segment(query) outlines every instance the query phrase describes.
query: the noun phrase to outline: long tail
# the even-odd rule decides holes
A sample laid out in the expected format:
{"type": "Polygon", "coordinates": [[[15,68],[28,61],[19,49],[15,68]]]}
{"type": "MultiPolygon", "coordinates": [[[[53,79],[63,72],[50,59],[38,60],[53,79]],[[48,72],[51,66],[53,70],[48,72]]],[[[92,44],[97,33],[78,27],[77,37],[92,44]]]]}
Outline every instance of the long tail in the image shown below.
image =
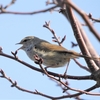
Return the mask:
{"type": "Polygon", "coordinates": [[[71,50],[67,50],[67,54],[71,54],[72,56],[72,58],[80,57],[89,59],[100,60],[100,57],[92,57],[85,55],[83,55],[79,53],[75,52],[71,50]]]}
{"type": "Polygon", "coordinates": [[[90,57],[86,55],[81,55],[81,54],[78,56],[89,59],[98,60],[99,59],[100,61],[100,57],[90,57]]]}

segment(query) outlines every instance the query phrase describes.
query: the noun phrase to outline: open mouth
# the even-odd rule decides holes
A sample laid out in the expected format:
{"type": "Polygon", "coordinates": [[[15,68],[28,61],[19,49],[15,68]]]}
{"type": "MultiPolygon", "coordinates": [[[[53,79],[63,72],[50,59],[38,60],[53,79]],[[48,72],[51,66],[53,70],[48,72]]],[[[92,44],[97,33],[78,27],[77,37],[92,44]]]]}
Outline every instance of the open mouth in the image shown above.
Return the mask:
{"type": "Polygon", "coordinates": [[[22,46],[21,47],[17,49],[17,51],[24,48],[24,47],[21,43],[17,43],[14,45],[18,45],[21,44],[22,46]]]}

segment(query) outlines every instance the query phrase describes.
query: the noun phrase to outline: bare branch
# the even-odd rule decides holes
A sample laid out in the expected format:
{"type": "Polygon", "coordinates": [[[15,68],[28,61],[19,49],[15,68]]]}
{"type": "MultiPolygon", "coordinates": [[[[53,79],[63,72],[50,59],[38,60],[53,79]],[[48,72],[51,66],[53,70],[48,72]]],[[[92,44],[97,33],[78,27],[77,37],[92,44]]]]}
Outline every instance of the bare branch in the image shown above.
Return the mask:
{"type": "Polygon", "coordinates": [[[12,80],[9,76],[8,78],[7,76],[3,70],[1,68],[0,72],[2,76],[0,76],[1,78],[5,78],[6,79],[12,84],[11,87],[16,87],[17,89],[22,91],[25,92],[33,94],[35,94],[35,92],[25,89],[17,85],[17,82],[12,80]]]}
{"type": "Polygon", "coordinates": [[[80,91],[80,93],[73,94],[60,96],[58,97],[53,97],[42,93],[38,91],[39,92],[34,92],[38,95],[39,95],[49,98],[53,99],[51,100],[60,99],[69,98],[76,97],[82,94],[87,93],[85,94],[90,93],[88,95],[100,96],[100,94],[99,93],[95,93],[87,92],[85,91],[90,91],[98,87],[95,85],[89,88],[84,91],[80,91]]]}
{"type": "Polygon", "coordinates": [[[0,14],[14,14],[18,15],[16,14],[21,15],[31,15],[35,14],[44,13],[50,11],[55,8],[59,6],[55,6],[45,9],[37,11],[27,12],[17,12],[7,11],[4,9],[0,7],[1,11],[0,14]]]}
{"type": "Polygon", "coordinates": [[[6,9],[12,5],[16,2],[16,0],[12,0],[9,4],[4,7],[4,9],[6,9]]]}
{"type": "Polygon", "coordinates": [[[91,24],[91,21],[90,23],[89,18],[86,13],[82,11],[73,3],[69,0],[65,0],[64,2],[71,6],[74,10],[78,12],[84,20],[88,26],[90,30],[98,40],[99,42],[100,40],[100,35],[94,28],[91,24]]]}
{"type": "MultiPolygon", "coordinates": [[[[16,56],[16,52],[15,50],[15,54],[14,58],[13,56],[6,54],[2,52],[0,52],[0,56],[3,56],[16,61],[22,64],[31,69],[39,72],[44,73],[43,70],[42,70],[27,63],[21,60],[17,57],[17,59],[16,59],[15,55],[16,56]]],[[[81,80],[89,80],[87,79],[93,80],[92,76],[75,76],[67,75],[63,76],[61,73],[59,76],[59,74],[48,71],[47,70],[48,74],[55,76],[53,77],[58,77],[65,78],[66,80],[66,78],[70,79],[81,80]]],[[[14,55],[14,52],[13,53],[14,55]]]]}
{"type": "MultiPolygon", "coordinates": [[[[81,93],[79,93],[72,95],[67,95],[59,97],[55,97],[49,96],[45,94],[41,93],[36,90],[35,91],[35,92],[25,89],[19,86],[18,86],[16,81],[12,81],[12,79],[8,77],[7,76],[3,70],[2,69],[0,70],[1,76],[0,77],[3,78],[7,79],[12,85],[10,86],[12,87],[16,87],[17,89],[28,93],[40,95],[48,98],[55,99],[66,98],[71,97],[73,97],[71,96],[76,97],[76,95],[79,95],[84,93],[89,95],[93,95],[100,96],[100,94],[87,92],[86,91],[78,90],[68,87],[69,89],[80,92],[81,93]]],[[[88,91],[95,88],[94,87],[96,88],[96,85],[93,87],[89,88],[88,91]]],[[[67,85],[65,84],[64,83],[59,80],[62,84],[63,83],[63,85],[67,85]]],[[[56,80],[57,80],[57,79],[51,76],[48,77],[51,77],[56,80]]]]}
{"type": "Polygon", "coordinates": [[[59,39],[56,34],[54,30],[50,28],[50,21],[48,22],[44,22],[46,23],[42,26],[50,30],[54,37],[53,38],[54,40],[52,41],[57,42],[61,47],[61,45],[64,41],[66,38],[66,36],[63,36],[65,37],[61,39],[63,40],[59,41],[59,39]]]}
{"type": "Polygon", "coordinates": [[[90,12],[88,16],[92,21],[97,22],[99,22],[100,24],[100,17],[99,19],[93,18],[91,13],[90,12]]]}
{"type": "MultiPolygon", "coordinates": [[[[85,42],[82,36],[82,34],[84,34],[82,30],[81,32],[79,25],[78,27],[78,22],[76,16],[75,16],[73,11],[72,11],[71,7],[68,6],[66,9],[67,10],[66,13],[69,19],[71,25],[73,29],[74,35],[78,43],[83,55],[86,55],[91,56],[85,42]]],[[[89,68],[90,68],[91,72],[93,72],[99,69],[97,65],[96,67],[96,64],[92,61],[94,60],[85,59],[87,63],[89,68]]],[[[69,1],[70,0],[68,0],[68,1],[69,1]]]]}
{"type": "Polygon", "coordinates": [[[79,64],[79,67],[89,72],[91,71],[87,68],[88,67],[81,65],[75,58],[74,61],[75,61],[78,66],[79,64]]]}
{"type": "MultiPolygon", "coordinates": [[[[61,84],[67,88],[67,90],[70,90],[78,92],[82,94],[94,95],[97,96],[97,95],[100,96],[100,93],[93,93],[82,90],[69,87],[67,84],[61,81],[60,76],[59,79],[55,78],[55,77],[48,74],[46,70],[42,67],[41,63],[37,63],[44,72],[49,78],[53,79],[61,84]]],[[[36,92],[36,94],[43,95],[43,92],[42,94],[38,92],[36,92]]],[[[94,89],[98,87],[98,84],[96,84],[94,89]]],[[[48,96],[46,95],[44,94],[44,96],[48,96]]],[[[48,97],[50,97],[49,95],[48,97]]],[[[78,95],[77,94],[77,96],[78,96],[78,95]]]]}
{"type": "MultiPolygon", "coordinates": [[[[46,75],[51,79],[58,83],[58,86],[62,88],[63,91],[62,92],[67,94],[68,95],[56,96],[58,97],[52,96],[50,96],[40,92],[37,90],[33,91],[25,89],[19,86],[18,85],[16,81],[14,81],[9,77],[6,74],[1,68],[0,72],[0,76],[1,78],[5,78],[7,80],[11,83],[11,87],[16,87],[17,89],[28,93],[40,95],[48,98],[54,100],[58,99],[71,98],[73,97],[79,100],[80,100],[79,96],[83,94],[98,96],[100,96],[100,93],[96,93],[88,92],[100,87],[100,58],[97,57],[99,56],[98,55],[95,50],[89,42],[89,41],[85,35],[85,33],[83,29],[82,30],[82,25],[76,17],[73,12],[73,8],[76,12],[80,13],[79,14],[83,19],[90,30],[94,35],[97,39],[99,42],[100,40],[100,34],[94,29],[92,21],[95,22],[100,22],[100,19],[96,19],[92,17],[92,14],[87,15],[87,14],[80,9],[70,0],[52,0],[52,2],[49,1],[51,0],[47,0],[46,5],[53,4],[55,4],[56,5],[49,8],[37,11],[27,12],[19,12],[7,11],[7,8],[14,4],[16,0],[12,0],[9,4],[5,6],[1,5],[0,8],[0,14],[10,14],[27,15],[31,15],[35,14],[44,13],[50,11],[56,11],[56,9],[54,8],[61,7],[59,13],[61,13],[66,16],[66,17],[69,21],[72,26],[74,33],[75,36],[78,42],[78,44],[76,44],[72,42],[72,47],[79,45],[83,54],[84,55],[96,57],[98,60],[92,59],[85,59],[88,65],[88,68],[84,66],[76,60],[74,58],[74,60],[80,67],[81,68],[91,73],[91,75],[83,76],[64,75],[63,74],[55,73],[48,71],[44,68],[43,69],[42,62],[43,64],[43,59],[38,56],[39,55],[34,55],[35,63],[39,65],[41,67],[39,68],[35,67],[21,60],[17,57],[17,54],[18,50],[14,51],[16,52],[11,52],[12,55],[9,55],[5,53],[4,54],[1,46],[0,49],[0,56],[2,56],[16,61],[24,65],[29,68],[38,72],[40,72],[46,75]],[[87,89],[83,90],[70,87],[68,83],[68,80],[66,82],[66,79],[80,80],[92,80],[96,81],[96,84],[94,86],[90,87],[87,89]],[[75,92],[75,94],[73,94],[69,93],[69,90],[75,92]],[[63,82],[62,78],[65,79],[63,82]]],[[[60,41],[60,37],[57,37],[56,33],[55,32],[50,26],[50,22],[45,22],[45,25],[42,26],[44,27],[50,30],[50,31],[53,35],[52,40],[53,38],[53,41],[58,43],[61,47],[61,44],[65,41],[66,37],[66,34],[60,41]]]]}

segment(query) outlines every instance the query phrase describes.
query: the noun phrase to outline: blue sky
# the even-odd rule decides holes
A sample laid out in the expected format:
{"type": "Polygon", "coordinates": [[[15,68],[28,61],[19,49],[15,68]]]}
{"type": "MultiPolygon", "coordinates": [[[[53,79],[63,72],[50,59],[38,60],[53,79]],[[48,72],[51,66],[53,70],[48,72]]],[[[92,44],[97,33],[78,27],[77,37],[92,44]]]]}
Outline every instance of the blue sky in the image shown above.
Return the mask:
{"type": "MultiPolygon", "coordinates": [[[[66,48],[74,50],[77,52],[80,52],[79,47],[71,48],[71,41],[76,42],[76,41],[73,35],[73,32],[70,25],[66,19],[63,15],[57,12],[46,12],[48,13],[43,13],[35,15],[21,15],[1,14],[0,17],[0,24],[1,22],[0,29],[0,46],[2,46],[4,52],[11,55],[11,51],[13,51],[13,52],[21,46],[17,45],[14,45],[17,43],[23,38],[27,36],[36,36],[40,38],[44,39],[52,43],[52,35],[49,30],[48,30],[42,26],[45,24],[45,21],[50,21],[51,23],[51,28],[53,28],[57,35],[61,37],[61,38],[65,35],[66,35],[66,39],[63,45],[66,48]]],[[[58,96],[63,95],[62,91],[60,87],[59,86],[58,88],[56,83],[52,81],[45,75],[44,76],[40,73],[30,69],[19,63],[10,59],[0,56],[0,60],[1,64],[0,69],[3,69],[5,72],[12,80],[17,81],[18,85],[24,88],[35,91],[36,88],[39,91],[49,95],[58,96]]],[[[11,88],[10,85],[11,85],[7,80],[0,78],[0,91],[1,89],[0,95],[0,99],[5,100],[7,99],[12,100],[10,99],[17,100],[24,99],[29,100],[33,99],[44,100],[50,100],[41,96],[35,95],[34,95],[20,91],[15,88],[11,88]]],[[[51,6],[45,6],[45,0],[40,0],[39,2],[35,0],[17,0],[14,5],[10,6],[7,10],[12,11],[26,12],[39,10],[47,8],[51,6]]],[[[98,18],[100,17],[99,10],[100,9],[99,0],[94,1],[88,0],[84,2],[83,2],[79,0],[73,0],[73,2],[77,5],[84,11],[88,14],[88,13],[92,13],[93,17],[98,18]]],[[[69,76],[70,75],[77,75],[81,76],[85,75],[89,75],[89,73],[81,69],[77,66],[73,60],[71,60],[68,71],[69,76]]],[[[68,80],[71,87],[81,89],[85,89],[91,86],[96,83],[93,81],[80,81],[68,80]]],[[[87,27],[84,27],[85,31],[94,47],[99,55],[100,55],[100,44],[91,33],[87,27]]],[[[18,56],[21,60],[26,61],[26,62],[39,68],[39,66],[37,65],[32,61],[28,58],[24,51],[20,51],[18,52],[18,56]]],[[[47,70],[63,74],[65,67],[61,67],[63,68],[58,68],[53,69],[51,68],[47,70]]],[[[94,100],[100,98],[94,96],[82,95],[81,98],[86,99],[90,99],[94,100]]],[[[4,5],[8,4],[11,0],[0,0],[0,4],[4,5]]],[[[100,32],[99,22],[93,25],[98,30],[96,31],[100,32]]],[[[86,65],[84,59],[79,58],[81,59],[77,59],[84,65],[86,65]]],[[[81,18],[76,14],[80,21],[83,22],[81,18]]],[[[96,92],[100,91],[99,89],[97,89],[92,92],[96,92]]],[[[67,99],[70,100],[74,100],[72,99],[67,99]]]]}

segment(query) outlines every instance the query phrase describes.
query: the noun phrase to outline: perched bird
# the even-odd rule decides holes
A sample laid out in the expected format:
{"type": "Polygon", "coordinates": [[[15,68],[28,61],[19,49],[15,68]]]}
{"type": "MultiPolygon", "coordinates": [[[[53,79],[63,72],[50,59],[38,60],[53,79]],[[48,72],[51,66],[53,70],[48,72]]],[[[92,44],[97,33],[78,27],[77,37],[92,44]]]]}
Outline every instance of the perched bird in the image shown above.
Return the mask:
{"type": "Polygon", "coordinates": [[[36,55],[36,54],[43,59],[43,65],[47,66],[45,67],[49,67],[53,68],[65,66],[70,60],[71,59],[75,58],[80,57],[91,59],[92,59],[94,58],[85,55],[81,55],[81,54],[71,50],[68,50],[65,48],[64,47],[53,44],[50,43],[44,40],[34,36],[27,36],[18,43],[16,44],[22,44],[22,48],[21,46],[18,50],[22,49],[23,50],[25,51],[28,56],[31,60],[35,61],[34,55],[36,55]]]}

